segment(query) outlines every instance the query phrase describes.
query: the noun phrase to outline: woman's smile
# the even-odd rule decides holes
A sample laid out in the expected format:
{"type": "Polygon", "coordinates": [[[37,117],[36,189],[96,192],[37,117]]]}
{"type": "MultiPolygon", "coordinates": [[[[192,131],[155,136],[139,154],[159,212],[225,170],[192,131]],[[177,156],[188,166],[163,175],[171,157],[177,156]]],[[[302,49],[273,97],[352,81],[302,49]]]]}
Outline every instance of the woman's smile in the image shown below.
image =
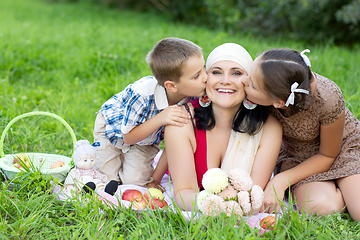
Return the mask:
{"type": "Polygon", "coordinates": [[[231,89],[224,88],[220,88],[215,90],[218,91],[216,92],[223,94],[232,94],[236,92],[235,90],[231,89]]]}

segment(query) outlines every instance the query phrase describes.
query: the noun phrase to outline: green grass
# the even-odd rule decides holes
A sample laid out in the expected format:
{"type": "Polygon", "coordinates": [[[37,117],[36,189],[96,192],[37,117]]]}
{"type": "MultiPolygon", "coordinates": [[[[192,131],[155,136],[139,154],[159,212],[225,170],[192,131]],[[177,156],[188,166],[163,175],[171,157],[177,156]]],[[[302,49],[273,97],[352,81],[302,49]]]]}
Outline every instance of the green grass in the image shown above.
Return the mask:
{"type": "MultiPolygon", "coordinates": [[[[360,118],[360,45],[350,49],[328,45],[304,46],[298,43],[280,39],[276,41],[249,36],[245,33],[230,34],[186,25],[172,23],[167,19],[152,13],[140,13],[103,8],[82,2],[76,3],[50,3],[38,0],[1,0],[0,5],[0,127],[1,133],[10,120],[21,114],[36,110],[53,112],[63,118],[71,125],[78,139],[93,140],[92,133],[96,112],[105,101],[130,83],[151,72],[145,61],[145,56],[155,43],[165,37],[175,36],[191,40],[203,47],[204,57],[215,47],[224,42],[235,42],[244,46],[253,57],[266,49],[278,47],[289,47],[300,51],[306,48],[311,50],[309,56],[312,63],[312,70],[335,81],[343,91],[347,105],[356,117],[360,118]]],[[[45,193],[35,187],[25,190],[3,181],[0,176],[0,239],[175,239],[253,239],[260,238],[257,234],[257,230],[252,229],[243,222],[239,223],[233,218],[208,219],[204,218],[185,221],[178,212],[172,213],[153,212],[139,213],[127,209],[111,210],[92,199],[90,203],[74,202],[65,205],[55,199],[53,195],[45,193]]],[[[64,154],[70,156],[72,151],[72,142],[69,134],[62,124],[45,117],[33,117],[19,121],[13,125],[4,142],[4,154],[35,151],[64,154]]],[[[303,238],[318,239],[359,239],[360,225],[351,220],[348,214],[336,214],[325,217],[316,217],[301,215],[295,212],[287,212],[279,221],[275,230],[264,234],[261,238],[269,239],[299,239],[303,238]]]]}

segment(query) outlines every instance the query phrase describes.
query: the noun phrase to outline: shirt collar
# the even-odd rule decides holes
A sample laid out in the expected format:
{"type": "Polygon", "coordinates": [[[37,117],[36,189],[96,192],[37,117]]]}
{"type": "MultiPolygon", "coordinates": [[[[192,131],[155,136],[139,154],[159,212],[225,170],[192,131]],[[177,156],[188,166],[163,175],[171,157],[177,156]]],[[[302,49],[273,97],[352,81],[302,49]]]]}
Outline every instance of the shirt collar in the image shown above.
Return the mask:
{"type": "MultiPolygon", "coordinates": [[[[154,95],[155,97],[155,101],[156,107],[160,110],[164,109],[169,106],[169,104],[168,102],[165,88],[157,84],[155,87],[154,95]]],[[[190,97],[184,97],[182,100],[177,103],[177,105],[182,105],[187,102],[189,101],[190,97]]]]}
{"type": "Polygon", "coordinates": [[[160,110],[164,109],[169,106],[168,102],[165,88],[157,84],[155,87],[154,95],[155,99],[155,103],[158,109],[160,110]]]}

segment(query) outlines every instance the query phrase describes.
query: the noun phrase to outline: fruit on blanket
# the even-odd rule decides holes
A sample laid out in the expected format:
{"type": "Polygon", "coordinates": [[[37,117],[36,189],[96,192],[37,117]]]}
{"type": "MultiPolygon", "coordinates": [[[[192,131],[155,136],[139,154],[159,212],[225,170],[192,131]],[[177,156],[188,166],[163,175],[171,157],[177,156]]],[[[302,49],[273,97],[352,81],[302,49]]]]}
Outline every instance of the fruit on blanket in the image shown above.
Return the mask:
{"type": "Polygon", "coordinates": [[[168,206],[168,204],[165,199],[161,199],[155,198],[153,199],[151,199],[148,203],[149,208],[153,209],[153,210],[158,208],[162,208],[166,206],[168,206]]]}
{"type": "Polygon", "coordinates": [[[53,162],[50,167],[50,169],[52,169],[65,166],[65,163],[63,161],[59,160],[54,162],[53,162]]]}
{"type": "Polygon", "coordinates": [[[273,230],[275,225],[275,217],[270,215],[262,219],[260,223],[261,227],[265,229],[269,229],[273,230]]]}
{"type": "Polygon", "coordinates": [[[143,198],[143,197],[142,193],[138,190],[134,189],[128,189],[124,191],[122,195],[122,200],[130,201],[130,202],[134,200],[139,198],[143,198]]]}
{"type": "Polygon", "coordinates": [[[146,208],[146,204],[147,204],[145,199],[142,197],[140,198],[134,199],[132,207],[134,209],[144,209],[146,208]]]}
{"type": "Polygon", "coordinates": [[[144,197],[148,202],[152,199],[158,199],[163,200],[164,198],[164,196],[160,189],[154,188],[149,188],[145,191],[144,196],[144,197]]]}
{"type": "Polygon", "coordinates": [[[31,161],[27,154],[23,153],[18,153],[20,154],[16,154],[14,158],[14,163],[15,167],[19,168],[23,168],[23,164],[24,165],[28,167],[32,166],[31,165],[31,161]]]}
{"type": "Polygon", "coordinates": [[[19,169],[23,169],[23,167],[17,163],[16,163],[11,166],[19,169]]]}
{"type": "Polygon", "coordinates": [[[133,206],[131,207],[134,209],[145,209],[146,207],[146,202],[142,194],[139,190],[133,189],[128,189],[124,191],[122,195],[122,200],[133,202],[133,206]]]}

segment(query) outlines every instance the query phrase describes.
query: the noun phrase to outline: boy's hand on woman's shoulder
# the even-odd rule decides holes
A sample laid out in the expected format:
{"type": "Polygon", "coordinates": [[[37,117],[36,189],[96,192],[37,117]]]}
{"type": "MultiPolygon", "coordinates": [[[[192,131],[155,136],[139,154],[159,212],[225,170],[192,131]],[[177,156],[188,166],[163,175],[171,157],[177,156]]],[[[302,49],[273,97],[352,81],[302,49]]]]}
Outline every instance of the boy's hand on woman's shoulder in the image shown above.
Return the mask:
{"type": "Polygon", "coordinates": [[[186,108],[176,105],[171,105],[158,114],[157,115],[158,119],[162,122],[162,125],[171,125],[181,127],[188,122],[190,118],[191,118],[189,114],[185,109],[186,108]]]}

